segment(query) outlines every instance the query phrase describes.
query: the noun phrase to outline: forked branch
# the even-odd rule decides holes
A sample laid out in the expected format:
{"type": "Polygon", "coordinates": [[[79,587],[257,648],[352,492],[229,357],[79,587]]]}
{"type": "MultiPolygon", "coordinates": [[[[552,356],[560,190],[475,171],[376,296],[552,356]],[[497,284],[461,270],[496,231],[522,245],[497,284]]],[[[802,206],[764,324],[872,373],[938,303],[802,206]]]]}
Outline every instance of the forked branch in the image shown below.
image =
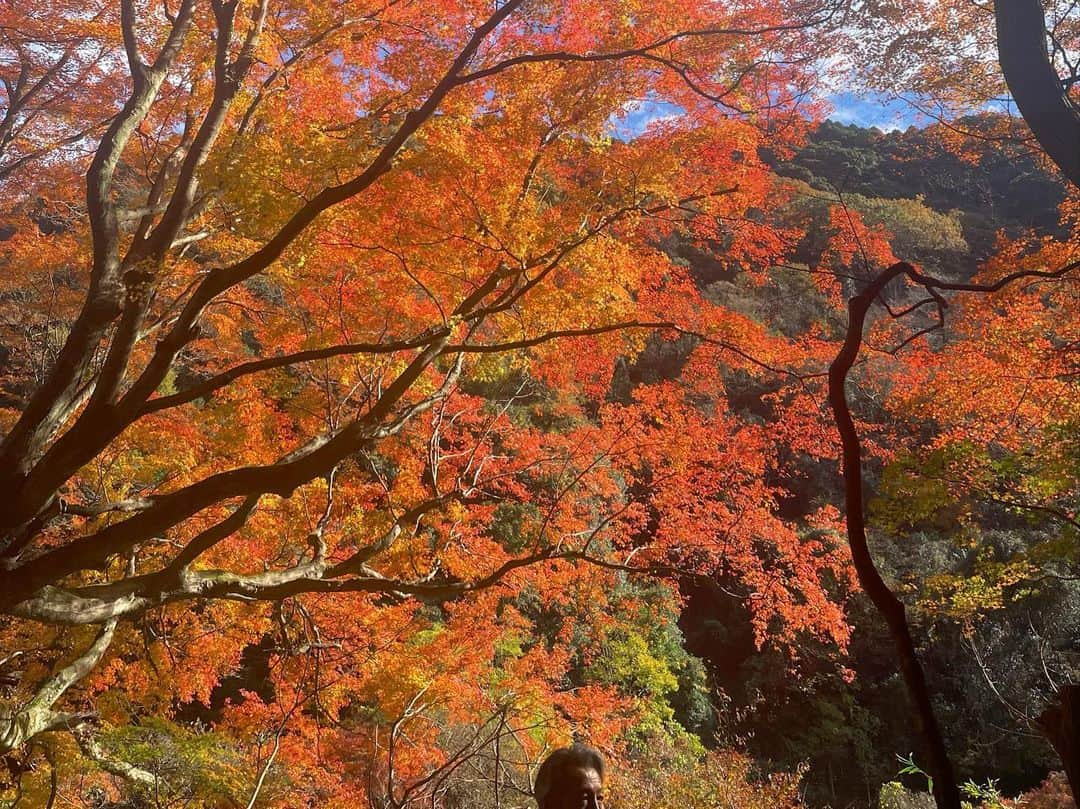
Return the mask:
{"type": "Polygon", "coordinates": [[[845,341],[829,370],[829,399],[835,418],[842,446],[845,509],[848,540],[860,584],[886,622],[895,645],[904,681],[915,709],[926,748],[934,786],[934,796],[939,809],[961,809],[961,799],[943,735],[933,708],[930,689],[916,651],[904,605],[880,575],[868,547],[864,505],[862,455],[860,437],[849,407],[845,387],[848,376],[862,348],[865,322],[868,313],[892,279],[905,277],[927,291],[943,311],[947,303],[940,295],[941,291],[954,291],[988,293],[997,291],[1014,282],[1027,279],[1057,279],[1071,273],[1080,265],[1074,263],[1056,271],[1018,271],[989,284],[946,282],[923,274],[906,262],[899,262],[884,270],[862,292],[851,299],[848,306],[849,319],[845,341]]]}

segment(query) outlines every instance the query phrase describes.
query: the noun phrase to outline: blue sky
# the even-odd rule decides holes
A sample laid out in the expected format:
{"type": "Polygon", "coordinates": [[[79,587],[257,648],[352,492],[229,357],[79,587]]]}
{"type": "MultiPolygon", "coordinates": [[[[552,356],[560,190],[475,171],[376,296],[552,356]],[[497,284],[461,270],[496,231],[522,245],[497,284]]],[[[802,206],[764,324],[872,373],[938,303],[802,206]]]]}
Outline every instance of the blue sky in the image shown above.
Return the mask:
{"type": "MultiPolygon", "coordinates": [[[[854,124],[865,127],[875,126],[883,130],[905,129],[909,126],[924,126],[930,121],[909,104],[901,100],[842,92],[831,96],[827,99],[833,108],[827,117],[839,123],[854,124]]],[[[612,132],[616,137],[631,138],[642,133],[650,122],[666,117],[678,115],[682,109],[676,105],[661,101],[646,100],[639,103],[611,121],[612,132]]]]}
{"type": "Polygon", "coordinates": [[[925,116],[921,116],[911,105],[901,100],[878,97],[869,97],[848,93],[839,93],[828,98],[834,109],[828,116],[831,120],[846,124],[855,124],[865,127],[875,126],[883,130],[904,129],[911,125],[924,126],[929,122],[925,116]]]}
{"type": "Polygon", "coordinates": [[[610,120],[613,134],[618,138],[631,138],[644,132],[648,125],[654,121],[681,114],[683,110],[680,106],[664,101],[644,100],[625,110],[623,114],[610,120]]]}

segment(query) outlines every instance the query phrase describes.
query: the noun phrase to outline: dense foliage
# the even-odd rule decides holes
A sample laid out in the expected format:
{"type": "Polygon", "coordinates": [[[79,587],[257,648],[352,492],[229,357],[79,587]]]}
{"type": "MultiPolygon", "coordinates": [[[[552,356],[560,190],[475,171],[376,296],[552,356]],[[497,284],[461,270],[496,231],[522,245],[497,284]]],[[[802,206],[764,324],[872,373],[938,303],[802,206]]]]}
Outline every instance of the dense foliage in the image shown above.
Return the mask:
{"type": "Polygon", "coordinates": [[[1078,471],[1076,196],[998,115],[896,134],[818,123],[822,55],[873,10],[829,2],[341,2],[297,0],[102,0],[92,3],[0,4],[0,71],[6,108],[0,124],[0,425],[0,744],[3,806],[230,806],[525,807],[537,763],[553,746],[584,737],[611,757],[610,802],[616,807],[918,805],[931,778],[908,753],[922,748],[895,655],[870,598],[845,489],[827,375],[851,344],[849,380],[839,388],[861,436],[870,546],[887,585],[901,596],[967,800],[990,808],[1025,790],[1049,808],[1063,790],[1039,723],[1075,670],[1078,471]],[[865,303],[867,326],[849,320],[848,298],[865,303]]]}

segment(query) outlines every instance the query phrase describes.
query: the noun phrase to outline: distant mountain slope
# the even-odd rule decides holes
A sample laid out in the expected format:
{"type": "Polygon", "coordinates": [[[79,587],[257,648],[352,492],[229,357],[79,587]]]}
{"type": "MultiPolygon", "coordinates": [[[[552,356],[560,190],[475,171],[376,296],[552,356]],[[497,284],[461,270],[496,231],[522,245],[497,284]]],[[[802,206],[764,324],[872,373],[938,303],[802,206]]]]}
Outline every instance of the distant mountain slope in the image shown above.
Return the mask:
{"type": "MultiPolygon", "coordinates": [[[[941,213],[959,211],[963,234],[976,261],[990,254],[998,230],[1013,234],[1028,228],[1044,233],[1054,232],[1058,222],[1057,207],[1065,197],[1065,188],[1055,175],[1046,170],[1032,153],[1020,147],[1003,148],[999,141],[987,141],[983,150],[974,139],[963,156],[945,145],[957,138],[940,125],[890,132],[826,121],[811,134],[805,147],[789,161],[772,161],[777,174],[801,180],[821,190],[890,199],[922,197],[927,206],[941,213]]],[[[960,122],[968,131],[985,128],[984,119],[974,118],[960,122]]]]}

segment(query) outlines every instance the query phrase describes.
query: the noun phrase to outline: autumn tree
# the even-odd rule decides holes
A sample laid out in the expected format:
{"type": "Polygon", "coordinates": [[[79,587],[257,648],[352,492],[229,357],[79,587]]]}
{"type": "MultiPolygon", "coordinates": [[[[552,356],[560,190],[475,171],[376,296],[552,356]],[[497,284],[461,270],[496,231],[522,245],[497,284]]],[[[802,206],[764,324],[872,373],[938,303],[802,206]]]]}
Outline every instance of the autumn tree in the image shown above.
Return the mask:
{"type": "MultiPolygon", "coordinates": [[[[124,760],[125,739],[110,732],[142,714],[184,714],[203,706],[255,755],[252,772],[216,780],[251,802],[273,791],[275,762],[318,759],[293,785],[320,800],[375,792],[346,778],[363,737],[396,774],[380,794],[396,806],[399,784],[434,784],[455,758],[436,760],[437,740],[462,733],[460,716],[501,716],[499,731],[577,721],[605,740],[631,719],[615,685],[587,679],[563,694],[561,674],[591,647],[567,623],[544,643],[521,643],[524,628],[568,603],[599,643],[624,637],[607,625],[614,584],[627,573],[729,576],[742,585],[760,639],[791,643],[806,633],[843,645],[847,555],[830,537],[834,513],[813,515],[810,532],[778,519],[769,471],[782,463],[764,425],[743,423],[722,407],[723,368],[797,381],[790,368],[822,356],[816,340],[790,340],[706,300],[657,244],[672,233],[724,242],[729,262],[762,270],[796,237],[757,216],[777,191],[757,152],[765,138],[775,152],[801,135],[817,40],[837,11],[827,2],[739,4],[526,2],[322,3],[299,0],[120,1],[77,8],[5,6],[6,167],[2,484],[0,604],[8,663],[21,666],[3,708],[0,750],[18,755],[48,731],[69,730],[84,755],[135,786],[161,783],[146,759],[124,760]],[[682,378],[607,396],[614,368],[639,353],[650,333],[691,343],[682,378]],[[269,685],[218,703],[229,672],[256,663],[269,685]],[[679,114],[639,127],[634,118],[662,100],[679,114]],[[408,722],[408,749],[386,750],[408,722]]],[[[814,419],[798,442],[823,447],[814,419]]]]}
{"type": "MultiPolygon", "coordinates": [[[[875,507],[877,520],[894,534],[910,531],[921,522],[947,516],[943,523],[961,544],[971,544],[977,555],[967,575],[933,571],[924,584],[921,610],[930,614],[947,614],[966,625],[968,634],[980,618],[1037,592],[1044,582],[1073,576],[1076,489],[1075,404],[1075,243],[1046,239],[1036,250],[1030,241],[1008,245],[983,269],[983,277],[1023,281],[1012,288],[974,285],[985,294],[964,302],[952,316],[949,343],[945,351],[914,348],[906,384],[890,395],[898,416],[934,426],[933,442],[904,450],[887,469],[881,500],[875,507]],[[1017,551],[1006,555],[990,552],[992,526],[1018,520],[1026,540],[1017,551]],[[1043,268],[1057,266],[1058,279],[1043,268]],[[904,516],[896,510],[902,498],[904,516]]],[[[1069,717],[1075,684],[1054,682],[1045,662],[1032,662],[1047,686],[1040,706],[1021,710],[998,693],[1015,719],[1047,736],[1075,785],[1076,753],[1069,717]]],[[[997,687],[979,660],[991,692],[997,687]]]]}
{"type": "MultiPolygon", "coordinates": [[[[868,87],[910,100],[914,106],[946,123],[956,136],[954,147],[963,151],[973,138],[1025,141],[1052,161],[1073,185],[1079,182],[1080,129],[1075,107],[1077,15],[1074,3],[1001,0],[987,5],[964,3],[874,3],[854,7],[851,62],[868,87]],[[971,131],[950,122],[960,114],[1014,102],[1022,118],[997,117],[992,131],[971,131]]],[[[845,445],[846,500],[849,534],[860,579],[891,628],[913,702],[919,707],[935,780],[935,796],[939,806],[959,807],[960,799],[914,646],[910,641],[904,606],[881,578],[866,546],[858,430],[848,411],[844,383],[861,346],[864,320],[890,274],[916,282],[931,294],[912,306],[945,307],[942,291],[997,292],[1011,280],[1064,276],[1076,266],[1072,257],[1043,253],[1031,270],[1015,270],[1030,244],[1012,251],[1013,272],[990,269],[992,277],[988,283],[958,284],[930,277],[909,264],[899,263],[866,285],[849,303],[848,343],[832,366],[831,399],[845,445]]],[[[1074,754],[1079,748],[1072,713],[1072,686],[1063,688],[1060,705],[1050,707],[1041,725],[1070,773],[1080,773],[1074,754]]],[[[1048,502],[1027,505],[1070,520],[1070,511],[1048,502]]],[[[1042,380],[1051,391],[1061,377],[1050,370],[1042,380]]],[[[1024,312],[1024,317],[1040,318],[1041,304],[1024,312]]],[[[1022,319],[1009,321],[1017,343],[1025,341],[1014,333],[1022,319]]],[[[1020,410],[1027,392],[1009,405],[1020,410]]],[[[1076,793],[1078,779],[1070,775],[1076,793]]],[[[1005,424],[986,429],[1007,429],[1005,424]]]]}

